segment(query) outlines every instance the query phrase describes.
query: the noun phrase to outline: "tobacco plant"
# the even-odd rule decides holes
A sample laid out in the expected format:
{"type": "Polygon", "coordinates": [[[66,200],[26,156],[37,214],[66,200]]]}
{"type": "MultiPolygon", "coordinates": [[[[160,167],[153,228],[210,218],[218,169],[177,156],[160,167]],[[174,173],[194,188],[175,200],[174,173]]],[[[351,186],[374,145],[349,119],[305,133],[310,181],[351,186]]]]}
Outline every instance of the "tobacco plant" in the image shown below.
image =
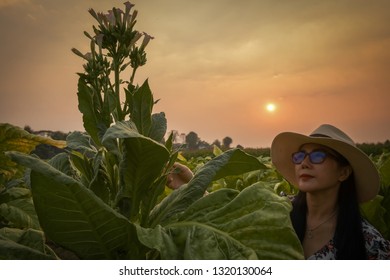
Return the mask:
{"type": "Polygon", "coordinates": [[[73,48],[74,53],[84,60],[83,72],[78,74],[78,107],[82,115],[85,133],[73,132],[68,136],[66,151],[47,162],[21,152],[7,152],[8,156],[17,163],[31,169],[30,182],[33,201],[40,226],[46,237],[57,245],[73,253],[80,259],[302,259],[302,249],[289,220],[290,202],[273,191],[273,183],[257,181],[239,189],[229,188],[212,189],[213,182],[256,171],[268,172],[269,168],[258,159],[238,149],[229,150],[214,157],[197,170],[192,181],[167,195],[165,191],[166,178],[178,156],[178,151],[173,149],[172,134],[166,140],[167,121],[163,112],[153,113],[155,101],[147,80],[140,86],[135,83],[135,72],[147,62],[145,49],[152,37],[146,33],[135,30],[137,12],[131,3],[126,2],[124,11],[114,8],[105,13],[88,10],[97,23],[93,28],[93,34],[84,32],[91,46],[87,54],[73,48]],[[205,195],[207,189],[211,190],[211,194],[205,195]]]}

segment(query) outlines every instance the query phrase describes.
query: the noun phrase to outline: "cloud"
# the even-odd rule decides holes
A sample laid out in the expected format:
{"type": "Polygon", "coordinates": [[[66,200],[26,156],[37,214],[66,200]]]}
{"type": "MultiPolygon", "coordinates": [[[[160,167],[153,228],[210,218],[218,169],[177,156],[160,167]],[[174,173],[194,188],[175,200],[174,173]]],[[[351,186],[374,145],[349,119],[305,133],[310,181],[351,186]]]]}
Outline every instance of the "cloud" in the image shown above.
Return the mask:
{"type": "Polygon", "coordinates": [[[347,2],[331,3],[304,1],[286,1],[276,4],[270,1],[248,1],[243,5],[229,1],[214,1],[206,6],[202,1],[190,2],[189,6],[176,1],[169,1],[170,5],[165,3],[155,6],[140,7],[140,19],[143,13],[160,11],[158,17],[148,19],[148,26],[154,30],[150,32],[157,37],[151,49],[161,64],[175,66],[170,68],[170,75],[175,74],[179,77],[191,76],[201,78],[206,76],[231,78],[232,75],[251,75],[255,73],[270,75],[274,73],[299,73],[315,68],[327,67],[332,63],[350,63],[346,54],[358,51],[367,40],[378,39],[389,31],[385,19],[386,11],[383,7],[361,3],[361,7],[348,5],[347,2]],[[372,14],[376,14],[376,20],[368,20],[372,14]],[[367,18],[366,24],[362,24],[362,19],[367,18]]]}

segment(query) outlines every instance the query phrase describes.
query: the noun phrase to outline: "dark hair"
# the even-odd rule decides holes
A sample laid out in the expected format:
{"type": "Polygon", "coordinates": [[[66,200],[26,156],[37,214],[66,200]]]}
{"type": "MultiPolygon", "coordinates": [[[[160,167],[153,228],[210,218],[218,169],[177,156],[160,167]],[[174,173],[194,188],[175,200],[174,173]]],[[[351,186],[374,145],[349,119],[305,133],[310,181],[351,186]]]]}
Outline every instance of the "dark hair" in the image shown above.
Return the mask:
{"type": "MultiPolygon", "coordinates": [[[[337,250],[336,259],[345,260],[367,259],[367,255],[365,247],[365,242],[362,229],[362,219],[357,198],[354,176],[351,174],[348,179],[342,182],[338,194],[338,216],[334,239],[334,243],[337,250]]],[[[302,244],[305,235],[306,227],[306,215],[307,211],[306,196],[306,192],[299,192],[292,202],[293,206],[293,209],[290,215],[293,226],[302,244]]]]}
{"type": "Polygon", "coordinates": [[[367,255],[365,247],[365,241],[362,228],[362,222],[355,184],[354,176],[351,174],[348,179],[342,182],[340,188],[338,198],[339,211],[336,229],[334,239],[335,245],[337,249],[337,259],[352,260],[363,259],[367,259],[367,255]]]}

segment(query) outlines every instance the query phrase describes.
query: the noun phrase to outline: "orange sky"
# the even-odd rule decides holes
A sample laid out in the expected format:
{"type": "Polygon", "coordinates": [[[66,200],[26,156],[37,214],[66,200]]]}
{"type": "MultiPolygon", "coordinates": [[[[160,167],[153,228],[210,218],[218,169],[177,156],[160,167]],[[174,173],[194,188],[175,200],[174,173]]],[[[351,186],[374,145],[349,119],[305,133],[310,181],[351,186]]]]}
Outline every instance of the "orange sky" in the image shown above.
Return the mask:
{"type": "MultiPolygon", "coordinates": [[[[156,38],[147,46],[148,64],[138,72],[138,84],[148,78],[156,99],[162,99],[155,107],[156,112],[165,111],[168,121],[168,129],[175,129],[182,133],[195,131],[201,139],[209,142],[229,136],[233,139],[233,146],[268,147],[276,134],[285,130],[309,133],[321,123],[331,123],[346,131],[357,142],[376,142],[390,139],[390,1],[366,0],[323,1],[301,0],[294,1],[248,0],[242,1],[210,0],[132,0],[139,13],[136,29],[150,34],[156,38]],[[270,101],[277,106],[273,113],[264,109],[270,101]]],[[[88,52],[88,42],[83,34],[84,30],[91,32],[94,21],[87,11],[91,7],[98,11],[106,11],[114,6],[122,8],[123,1],[61,0],[0,0],[0,33],[2,37],[0,47],[0,122],[7,122],[20,126],[29,125],[35,130],[44,129],[70,131],[83,129],[76,96],[77,72],[81,72],[83,62],[69,50],[73,47],[88,52]]]]}

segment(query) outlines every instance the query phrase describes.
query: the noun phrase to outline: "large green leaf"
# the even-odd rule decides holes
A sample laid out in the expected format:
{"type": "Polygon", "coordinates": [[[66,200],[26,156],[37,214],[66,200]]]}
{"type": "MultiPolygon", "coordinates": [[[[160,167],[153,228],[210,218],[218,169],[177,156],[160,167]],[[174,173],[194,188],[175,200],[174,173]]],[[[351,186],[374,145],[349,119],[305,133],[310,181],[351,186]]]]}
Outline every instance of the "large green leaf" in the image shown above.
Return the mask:
{"type": "Polygon", "coordinates": [[[16,187],[5,189],[0,192],[0,216],[3,221],[7,221],[8,225],[9,226],[21,228],[27,228],[40,229],[38,218],[36,214],[31,196],[31,192],[29,189],[16,187]]]}
{"type": "Polygon", "coordinates": [[[0,259],[15,260],[48,260],[57,258],[53,252],[45,245],[45,238],[43,232],[31,229],[22,230],[18,229],[10,228],[0,228],[0,259]]]}
{"type": "Polygon", "coordinates": [[[31,197],[31,193],[30,189],[19,187],[12,187],[14,188],[5,189],[0,192],[0,204],[5,203],[6,203],[13,200],[18,199],[30,198],[31,197]]]}
{"type": "Polygon", "coordinates": [[[95,156],[93,160],[93,166],[94,176],[90,182],[89,187],[96,195],[109,205],[113,202],[116,196],[117,192],[117,184],[111,181],[110,176],[115,175],[113,174],[110,175],[107,171],[108,165],[109,163],[104,161],[104,154],[105,152],[102,148],[95,156]]]}
{"type": "Polygon", "coordinates": [[[76,254],[80,259],[117,259],[140,258],[139,251],[140,247],[135,232],[135,228],[126,218],[119,214],[94,195],[91,191],[72,178],[67,176],[43,161],[17,152],[9,152],[9,156],[17,162],[32,169],[31,176],[32,193],[36,210],[41,226],[50,239],[76,254]]]}
{"type": "Polygon", "coordinates": [[[115,138],[109,144],[110,148],[110,152],[103,148],[97,149],[93,144],[90,135],[74,132],[67,137],[68,148],[73,150],[68,154],[73,167],[77,169],[80,180],[84,185],[93,191],[95,195],[96,195],[109,205],[114,201],[117,193],[118,184],[115,179],[115,175],[114,166],[118,166],[115,155],[120,155],[118,151],[118,144],[115,138]]]}
{"type": "Polygon", "coordinates": [[[145,136],[149,136],[149,134],[152,124],[152,110],[154,103],[153,96],[148,83],[146,79],[142,86],[136,89],[132,92],[127,91],[129,98],[130,117],[132,121],[133,121],[137,128],[139,133],[145,136]]]}
{"type": "Polygon", "coordinates": [[[167,121],[164,112],[160,112],[152,115],[152,125],[148,136],[154,140],[158,142],[162,142],[166,133],[167,129],[167,121]]]}
{"type": "Polygon", "coordinates": [[[377,195],[375,198],[367,202],[360,204],[360,208],[362,212],[364,217],[381,232],[382,235],[386,236],[389,234],[388,230],[388,223],[386,220],[386,210],[382,205],[384,198],[383,196],[377,195]]]}
{"type": "MultiPolygon", "coordinates": [[[[223,168],[218,169],[213,179],[213,180],[217,180],[224,177],[242,174],[248,172],[255,170],[264,169],[268,168],[255,157],[250,155],[239,149],[233,149],[226,154],[229,155],[229,159],[227,163],[223,165],[223,168]]],[[[218,164],[222,165],[225,159],[221,154],[221,157],[216,157],[213,161],[218,164]]]]}
{"type": "Polygon", "coordinates": [[[13,227],[23,228],[27,228],[40,229],[40,228],[37,216],[35,212],[34,206],[31,198],[27,199],[18,199],[7,202],[9,203],[4,203],[0,204],[0,217],[8,221],[9,225],[13,227]]]}
{"type": "Polygon", "coordinates": [[[212,181],[227,176],[241,174],[255,170],[266,168],[258,159],[246,153],[239,149],[231,149],[209,161],[197,172],[191,181],[174,192],[153,209],[150,216],[150,220],[152,227],[156,226],[158,223],[163,225],[173,220],[175,220],[178,214],[185,210],[194,202],[202,197],[212,181]]]}
{"type": "Polygon", "coordinates": [[[60,153],[51,158],[48,162],[49,164],[58,170],[70,176],[74,175],[74,171],[69,160],[69,156],[68,153],[60,153]]]}
{"type": "MultiPolygon", "coordinates": [[[[101,198],[104,202],[109,203],[110,194],[115,197],[116,191],[110,193],[110,189],[113,190],[107,179],[108,175],[105,171],[107,164],[104,160],[103,154],[107,154],[104,148],[98,150],[92,145],[92,140],[89,135],[78,133],[71,133],[67,138],[68,148],[73,149],[69,154],[71,164],[78,172],[79,179],[83,184],[85,186],[92,190],[97,196],[101,198]]],[[[117,144],[113,142],[111,145],[117,147],[117,144]]]]}
{"type": "Polygon", "coordinates": [[[95,92],[87,85],[81,76],[78,83],[78,93],[77,91],[78,99],[78,106],[79,110],[83,115],[83,122],[85,130],[87,131],[95,143],[99,146],[101,145],[101,139],[107,128],[110,124],[110,116],[104,116],[103,111],[100,104],[99,105],[97,94],[101,94],[95,92]]]}
{"type": "MultiPolygon", "coordinates": [[[[122,184],[117,199],[122,208],[122,213],[131,219],[135,221],[138,217],[141,204],[151,196],[154,197],[154,192],[161,192],[161,188],[156,187],[161,184],[153,184],[161,175],[162,171],[169,159],[169,152],[164,146],[151,139],[140,134],[133,123],[124,121],[116,124],[108,129],[103,139],[103,144],[110,143],[114,139],[123,139],[123,157],[120,165],[120,169],[122,184]]],[[[145,213],[147,216],[149,213],[145,213]]]]}
{"type": "Polygon", "coordinates": [[[6,181],[10,179],[16,175],[20,176],[22,171],[20,166],[16,165],[16,163],[12,162],[9,158],[5,156],[5,151],[17,151],[22,152],[28,154],[35,149],[36,146],[40,144],[46,144],[58,147],[59,148],[64,148],[66,144],[64,141],[54,140],[50,138],[32,134],[19,127],[11,125],[12,124],[2,123],[0,126],[0,186],[6,181]]]}
{"type": "Polygon", "coordinates": [[[75,131],[77,132],[75,132],[70,133],[67,137],[67,147],[73,150],[76,150],[83,154],[88,153],[86,154],[92,155],[96,153],[97,151],[96,147],[93,144],[91,137],[87,134],[75,131]]]}
{"type": "Polygon", "coordinates": [[[141,241],[148,246],[157,249],[160,253],[162,259],[303,259],[302,247],[292,227],[289,217],[291,205],[287,199],[279,197],[270,189],[260,182],[245,189],[241,192],[229,189],[222,189],[212,193],[195,202],[179,217],[178,221],[151,229],[137,228],[138,234],[141,241]]]}
{"type": "Polygon", "coordinates": [[[376,162],[381,179],[381,189],[378,196],[373,200],[361,205],[363,212],[365,216],[381,233],[386,239],[390,239],[390,153],[383,153],[376,162]]]}

